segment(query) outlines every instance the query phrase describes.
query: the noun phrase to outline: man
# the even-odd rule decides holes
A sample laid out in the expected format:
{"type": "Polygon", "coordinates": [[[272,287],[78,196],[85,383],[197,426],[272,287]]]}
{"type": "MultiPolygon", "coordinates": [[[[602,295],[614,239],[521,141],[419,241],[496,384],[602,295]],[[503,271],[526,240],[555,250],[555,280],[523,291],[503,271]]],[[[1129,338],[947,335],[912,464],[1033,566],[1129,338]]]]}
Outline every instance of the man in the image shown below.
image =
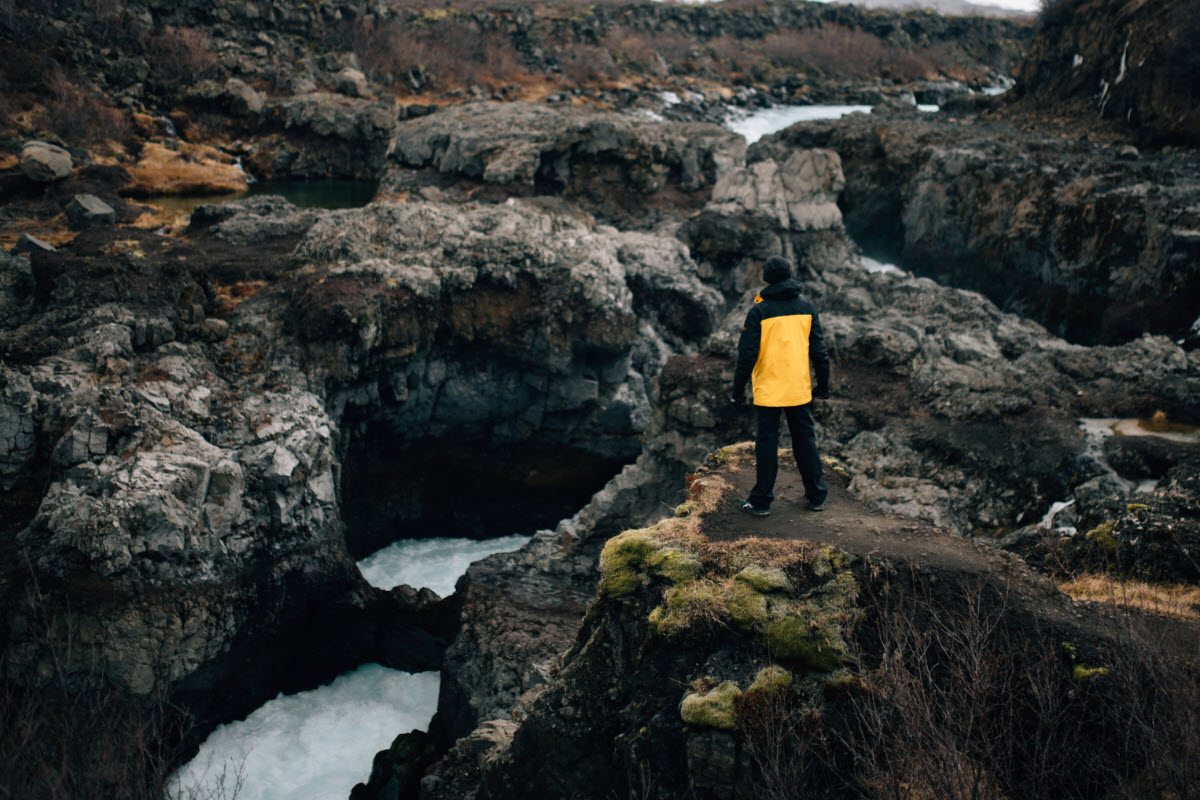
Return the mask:
{"type": "Polygon", "coordinates": [[[769,515],[778,471],[778,444],[781,412],[786,419],[792,439],[794,457],[803,481],[806,497],[812,511],[823,511],[827,490],[822,480],[822,467],[816,444],[810,405],[813,398],[828,399],[830,364],[817,314],[811,303],[801,295],[801,288],[791,277],[791,266],[786,259],[775,255],[763,265],[763,279],[768,284],[755,299],[755,306],[749,311],[740,337],[731,404],[741,404],[747,382],[753,381],[753,404],[757,407],[756,483],[741,509],[757,516],[769,515]],[[815,372],[815,388],[810,377],[810,360],[815,372]]]}

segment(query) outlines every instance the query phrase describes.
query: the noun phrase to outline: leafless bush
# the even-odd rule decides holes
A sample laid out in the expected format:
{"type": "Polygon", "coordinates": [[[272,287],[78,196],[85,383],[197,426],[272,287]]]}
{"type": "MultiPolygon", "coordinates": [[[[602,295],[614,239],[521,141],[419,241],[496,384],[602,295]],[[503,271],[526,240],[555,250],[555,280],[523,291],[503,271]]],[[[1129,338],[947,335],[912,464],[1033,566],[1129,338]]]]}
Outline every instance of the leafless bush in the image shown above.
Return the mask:
{"type": "Polygon", "coordinates": [[[1114,613],[1104,645],[1061,642],[1010,606],[1005,597],[974,586],[951,607],[923,597],[885,607],[864,635],[865,649],[874,653],[874,666],[846,682],[855,688],[845,697],[823,703],[792,693],[742,707],[746,751],[754,762],[764,796],[821,796],[778,787],[811,785],[838,787],[838,795],[895,800],[934,798],[949,800],[1080,800],[1103,797],[1178,800],[1200,797],[1200,674],[1193,651],[1185,657],[1136,617],[1114,613]]]}
{"type": "Polygon", "coordinates": [[[835,787],[837,783],[831,774],[829,732],[822,719],[820,710],[790,688],[774,687],[749,690],[738,698],[734,709],[743,737],[743,746],[754,771],[758,793],[773,800],[819,800],[824,797],[836,797],[835,787]]]}
{"type": "Polygon", "coordinates": [[[192,28],[167,26],[160,33],[152,35],[147,39],[146,48],[152,70],[160,76],[163,82],[174,84],[192,84],[204,78],[214,77],[219,70],[219,60],[212,50],[207,32],[192,28]]]}
{"type": "Polygon", "coordinates": [[[112,141],[127,143],[131,141],[134,133],[133,125],[125,114],[80,91],[61,71],[56,71],[48,80],[48,88],[42,113],[35,121],[37,126],[51,131],[65,141],[79,144],[112,141]]]}
{"type": "Polygon", "coordinates": [[[68,637],[65,642],[57,633],[65,626],[62,620],[48,611],[48,600],[33,581],[24,606],[33,613],[27,625],[42,634],[40,642],[47,656],[42,686],[30,686],[33,676],[15,681],[7,655],[0,659],[0,730],[0,798],[39,798],[43,800],[78,800],[82,798],[105,798],[109,800],[162,800],[169,786],[176,800],[215,800],[236,794],[241,775],[235,776],[234,790],[171,786],[171,776],[184,754],[184,742],[194,723],[190,714],[159,695],[148,699],[133,696],[112,686],[104,674],[98,654],[68,637]]]}

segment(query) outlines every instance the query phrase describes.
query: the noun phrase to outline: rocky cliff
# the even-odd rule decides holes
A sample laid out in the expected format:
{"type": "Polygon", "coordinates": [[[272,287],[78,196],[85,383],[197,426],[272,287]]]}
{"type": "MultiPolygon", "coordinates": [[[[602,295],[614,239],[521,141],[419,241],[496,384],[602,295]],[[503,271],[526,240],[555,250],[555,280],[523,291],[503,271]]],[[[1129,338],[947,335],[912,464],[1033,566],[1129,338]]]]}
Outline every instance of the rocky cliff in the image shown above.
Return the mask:
{"type": "Polygon", "coordinates": [[[1077,606],[1011,556],[862,506],[847,495],[837,475],[821,522],[791,499],[776,503],[772,519],[748,521],[736,507],[754,479],[748,445],[719,450],[689,479],[686,500],[671,517],[650,528],[628,531],[609,540],[601,553],[598,591],[570,648],[556,661],[545,684],[521,697],[511,721],[490,721],[465,738],[420,782],[420,797],[609,797],[614,791],[668,797],[851,797],[868,790],[890,798],[889,781],[928,788],[942,796],[955,796],[967,786],[1024,797],[1084,796],[1096,790],[1167,791],[1174,778],[1142,775],[1152,762],[1170,770],[1180,750],[1154,756],[1188,716],[1146,715],[1148,705],[1172,693],[1181,700],[1195,692],[1194,675],[1168,689],[1142,669],[1152,663],[1155,677],[1177,657],[1176,645],[1128,644],[1129,629],[1091,608],[1077,606]],[[1124,742],[1124,759],[1097,754],[1097,745],[1136,718],[1150,723],[1124,742]]]}
{"type": "Polygon", "coordinates": [[[1118,128],[1130,131],[1140,144],[1156,146],[1175,144],[1193,146],[1200,144],[1200,118],[1196,109],[1200,94],[1200,64],[1193,47],[1200,30],[1200,12],[1193,3],[1182,0],[1155,3],[1085,0],[1056,0],[1045,5],[1039,30],[1019,67],[1014,95],[1020,107],[1046,116],[1067,115],[1105,121],[1118,128]]]}
{"type": "Polygon", "coordinates": [[[959,116],[853,115],[840,121],[798,125],[753,145],[747,159],[781,158],[794,147],[827,147],[840,153],[847,183],[839,201],[850,233],[865,249],[899,260],[912,271],[981,292],[1006,309],[1037,319],[1060,335],[1082,343],[1126,341],[1148,331],[1182,339],[1200,314],[1195,181],[1199,163],[1192,152],[1141,152],[1126,143],[1100,144],[1086,140],[1022,132],[1001,119],[968,113],[959,116]]]}

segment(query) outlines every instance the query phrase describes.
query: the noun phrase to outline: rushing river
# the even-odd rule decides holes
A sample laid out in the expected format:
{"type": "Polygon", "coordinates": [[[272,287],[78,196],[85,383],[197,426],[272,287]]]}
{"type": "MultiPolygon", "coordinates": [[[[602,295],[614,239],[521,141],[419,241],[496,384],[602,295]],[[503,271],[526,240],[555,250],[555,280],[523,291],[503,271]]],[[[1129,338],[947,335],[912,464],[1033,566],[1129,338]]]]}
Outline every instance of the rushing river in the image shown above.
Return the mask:
{"type": "MultiPolygon", "coordinates": [[[[852,113],[870,113],[871,105],[810,105],[808,106],[778,106],[746,114],[738,113],[726,123],[727,127],[745,137],[748,144],[755,142],[763,136],[784,129],[797,122],[831,119],[837,119],[852,113]]],[[[919,105],[917,109],[927,112],[937,112],[938,105],[919,105]]]]}
{"type": "MultiPolygon", "coordinates": [[[[314,690],[273,698],[245,719],[220,726],[206,739],[197,756],[175,775],[174,800],[232,798],[236,792],[238,800],[346,800],[355,784],[368,780],[374,753],[388,747],[397,734],[415,729],[426,730],[438,704],[439,678],[438,672],[407,673],[368,663],[314,690]]],[[[486,540],[454,539],[399,540],[358,563],[365,578],[374,586],[387,589],[403,584],[429,588],[445,597],[453,592],[456,581],[471,563],[493,553],[517,549],[530,539],[526,536],[511,536],[486,540]]]]}

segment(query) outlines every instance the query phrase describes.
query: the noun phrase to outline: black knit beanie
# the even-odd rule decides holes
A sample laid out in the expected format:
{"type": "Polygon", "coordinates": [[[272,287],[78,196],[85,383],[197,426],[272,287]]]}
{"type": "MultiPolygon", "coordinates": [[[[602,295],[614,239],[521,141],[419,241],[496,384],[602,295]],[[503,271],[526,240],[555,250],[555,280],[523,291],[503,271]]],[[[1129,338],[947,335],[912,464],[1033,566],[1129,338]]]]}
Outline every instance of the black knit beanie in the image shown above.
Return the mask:
{"type": "Polygon", "coordinates": [[[791,265],[787,260],[779,256],[773,256],[766,261],[763,266],[763,280],[770,285],[787,279],[791,277],[791,265]]]}

